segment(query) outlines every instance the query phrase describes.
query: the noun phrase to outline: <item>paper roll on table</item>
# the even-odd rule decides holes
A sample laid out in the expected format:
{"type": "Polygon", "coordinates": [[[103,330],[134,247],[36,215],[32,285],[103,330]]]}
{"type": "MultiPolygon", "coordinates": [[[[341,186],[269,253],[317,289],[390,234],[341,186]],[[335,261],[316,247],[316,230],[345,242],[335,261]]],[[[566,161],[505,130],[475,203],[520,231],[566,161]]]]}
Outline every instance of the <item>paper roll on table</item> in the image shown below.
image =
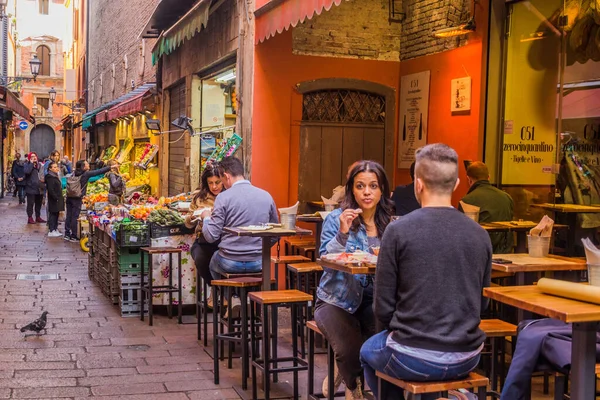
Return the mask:
{"type": "Polygon", "coordinates": [[[593,286],[583,283],[578,283],[546,278],[542,278],[538,281],[537,286],[541,292],[548,294],[597,304],[600,304],[600,287],[593,286]]]}

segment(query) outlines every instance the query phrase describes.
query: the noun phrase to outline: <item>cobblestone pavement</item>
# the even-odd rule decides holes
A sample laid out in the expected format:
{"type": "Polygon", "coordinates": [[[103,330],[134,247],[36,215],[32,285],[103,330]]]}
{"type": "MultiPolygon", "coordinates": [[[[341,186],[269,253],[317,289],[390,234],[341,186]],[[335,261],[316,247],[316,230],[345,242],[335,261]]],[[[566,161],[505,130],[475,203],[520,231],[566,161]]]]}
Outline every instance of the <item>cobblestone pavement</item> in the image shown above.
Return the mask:
{"type": "MultiPolygon", "coordinates": [[[[26,225],[25,206],[20,206],[13,197],[0,199],[0,398],[27,398],[31,399],[100,397],[104,399],[173,399],[239,399],[233,387],[241,383],[241,370],[239,360],[235,360],[233,369],[229,370],[222,363],[220,385],[213,384],[212,344],[206,351],[196,339],[196,324],[178,325],[174,319],[156,316],[153,328],[136,318],[121,318],[118,307],[111,304],[87,275],[87,254],[80,250],[78,244],[66,242],[61,238],[47,238],[45,224],[26,225]],[[47,335],[25,338],[18,328],[36,319],[44,311],[49,311],[47,335]],[[43,274],[58,273],[61,279],[40,281],[17,280],[16,275],[23,273],[43,274]]],[[[323,378],[326,360],[324,355],[317,355],[317,386],[323,378]]],[[[306,374],[301,372],[300,393],[306,395],[306,374]]],[[[282,343],[280,354],[290,351],[288,343],[282,343]]],[[[280,374],[280,381],[291,379],[291,374],[280,374]]],[[[290,325],[282,321],[280,327],[290,325]]],[[[282,332],[279,337],[285,337],[287,332],[282,332]]]]}

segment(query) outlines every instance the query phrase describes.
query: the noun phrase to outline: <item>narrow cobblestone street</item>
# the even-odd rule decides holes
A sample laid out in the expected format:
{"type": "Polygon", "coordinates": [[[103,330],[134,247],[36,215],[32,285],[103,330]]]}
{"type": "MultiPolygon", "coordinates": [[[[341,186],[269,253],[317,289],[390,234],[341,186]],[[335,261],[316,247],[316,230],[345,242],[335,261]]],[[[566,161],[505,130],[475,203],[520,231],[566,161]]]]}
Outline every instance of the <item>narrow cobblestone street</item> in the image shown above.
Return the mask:
{"type": "Polygon", "coordinates": [[[180,325],[165,317],[155,317],[154,327],[150,327],[136,318],[122,318],[118,310],[87,277],[87,256],[76,243],[65,242],[62,238],[47,238],[45,224],[27,225],[24,206],[20,206],[13,197],[0,200],[0,215],[2,219],[2,229],[0,233],[0,336],[0,398],[79,398],[100,396],[107,399],[239,399],[232,386],[238,383],[239,369],[221,370],[221,385],[213,385],[212,360],[196,340],[196,324],[180,325]],[[25,338],[18,328],[38,318],[43,311],[49,311],[47,334],[39,337],[32,336],[25,338]],[[21,273],[39,274],[58,273],[60,280],[31,281],[15,279],[21,273]]]}

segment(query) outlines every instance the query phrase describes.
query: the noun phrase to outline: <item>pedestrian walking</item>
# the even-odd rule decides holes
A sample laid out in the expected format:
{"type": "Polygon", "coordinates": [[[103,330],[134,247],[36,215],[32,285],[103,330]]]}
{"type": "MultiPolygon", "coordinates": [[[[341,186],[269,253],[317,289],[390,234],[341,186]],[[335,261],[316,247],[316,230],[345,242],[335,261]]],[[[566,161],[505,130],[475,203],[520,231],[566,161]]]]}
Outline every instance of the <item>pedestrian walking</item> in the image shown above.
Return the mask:
{"type": "Polygon", "coordinates": [[[90,171],[89,163],[85,160],[79,160],[76,164],[75,172],[67,180],[66,218],[64,239],[74,242],[78,241],[77,232],[78,231],[77,224],[78,218],[81,211],[82,203],[82,198],[86,195],[87,185],[89,178],[107,173],[111,168],[110,166],[96,170],[90,171]]]}
{"type": "Polygon", "coordinates": [[[24,164],[25,183],[25,192],[27,199],[27,206],[28,224],[43,223],[47,222],[41,218],[41,211],[43,196],[39,178],[39,171],[43,168],[42,164],[38,162],[38,158],[35,152],[28,153],[28,161],[24,164]],[[36,220],[33,219],[34,209],[35,209],[36,220]]]}
{"type": "Polygon", "coordinates": [[[26,185],[25,177],[24,162],[21,158],[21,154],[16,153],[11,169],[11,174],[15,182],[16,190],[19,200],[19,204],[25,204],[25,183],[26,185]]]}
{"type": "Polygon", "coordinates": [[[59,175],[59,165],[55,162],[51,162],[48,169],[48,173],[46,176],[46,182],[48,197],[48,224],[49,228],[48,237],[59,237],[62,235],[58,230],[58,223],[59,213],[64,210],[64,200],[62,192],[62,184],[59,175]]]}
{"type": "Polygon", "coordinates": [[[61,162],[64,167],[66,171],[65,175],[71,174],[73,171],[72,167],[73,167],[72,163],[67,156],[64,156],[61,162]]]}

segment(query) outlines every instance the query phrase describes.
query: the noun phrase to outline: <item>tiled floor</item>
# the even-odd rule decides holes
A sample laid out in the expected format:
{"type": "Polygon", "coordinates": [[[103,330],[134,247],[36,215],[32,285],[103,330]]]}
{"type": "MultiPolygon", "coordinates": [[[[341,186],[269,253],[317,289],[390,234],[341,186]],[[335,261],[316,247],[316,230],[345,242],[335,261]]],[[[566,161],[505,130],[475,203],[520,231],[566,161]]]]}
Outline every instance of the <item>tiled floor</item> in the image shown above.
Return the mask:
{"type": "MultiPolygon", "coordinates": [[[[178,325],[176,321],[159,316],[152,327],[136,318],[122,318],[118,310],[87,277],[87,254],[80,250],[78,244],[66,242],[59,238],[47,238],[45,224],[27,225],[25,210],[13,197],[0,200],[0,356],[0,398],[70,398],[101,397],[107,399],[202,399],[239,399],[234,387],[241,383],[240,360],[235,360],[233,370],[227,370],[225,364],[221,364],[221,380],[219,385],[213,385],[213,361],[209,354],[213,347],[206,349],[196,340],[196,325],[178,325]],[[47,336],[25,338],[18,328],[38,317],[43,311],[49,311],[47,336]],[[18,273],[58,273],[61,280],[47,281],[15,280],[18,273]]],[[[319,387],[325,372],[325,355],[317,355],[317,382],[319,387]]],[[[541,380],[536,379],[534,399],[550,399],[552,396],[541,396],[541,380]]],[[[306,373],[301,373],[300,393],[306,395],[306,373]]],[[[280,353],[290,352],[289,342],[281,344],[280,353]]],[[[291,374],[282,374],[280,380],[284,382],[291,380],[291,374]]],[[[283,327],[280,337],[289,336],[283,327]]],[[[285,327],[285,315],[279,325],[285,327]]]]}

